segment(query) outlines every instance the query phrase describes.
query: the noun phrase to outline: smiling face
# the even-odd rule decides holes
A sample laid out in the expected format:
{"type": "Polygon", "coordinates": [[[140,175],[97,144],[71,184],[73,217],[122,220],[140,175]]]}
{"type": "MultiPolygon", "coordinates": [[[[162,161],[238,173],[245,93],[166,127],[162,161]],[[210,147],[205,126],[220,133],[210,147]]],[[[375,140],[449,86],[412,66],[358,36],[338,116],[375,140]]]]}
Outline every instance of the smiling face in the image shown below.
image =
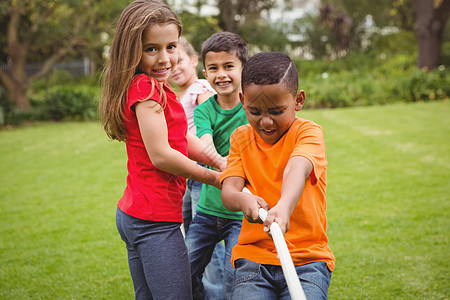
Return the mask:
{"type": "Polygon", "coordinates": [[[198,63],[198,59],[196,55],[189,56],[184,47],[180,46],[178,49],[179,53],[179,57],[176,70],[172,74],[169,79],[171,83],[176,85],[179,87],[187,87],[191,85],[197,78],[196,68],[198,63]]]}
{"type": "Polygon", "coordinates": [[[143,46],[141,59],[138,67],[140,71],[154,78],[158,81],[164,81],[168,79],[171,73],[177,65],[178,57],[177,43],[179,35],[178,27],[176,25],[169,23],[164,24],[155,24],[149,27],[143,32],[142,41],[143,46]]]}
{"type": "Polygon", "coordinates": [[[240,91],[241,79],[242,63],[234,52],[232,53],[224,51],[218,52],[211,52],[206,53],[204,62],[205,68],[203,72],[205,77],[220,97],[221,96],[231,96],[238,93],[240,91]]]}
{"type": "Polygon", "coordinates": [[[283,84],[261,85],[249,84],[251,85],[245,86],[244,93],[240,93],[240,98],[246,112],[247,118],[250,124],[265,143],[272,144],[276,144],[288,130],[292,124],[295,118],[295,111],[299,111],[304,103],[305,99],[305,95],[304,91],[300,91],[295,97],[289,92],[283,84]]]}

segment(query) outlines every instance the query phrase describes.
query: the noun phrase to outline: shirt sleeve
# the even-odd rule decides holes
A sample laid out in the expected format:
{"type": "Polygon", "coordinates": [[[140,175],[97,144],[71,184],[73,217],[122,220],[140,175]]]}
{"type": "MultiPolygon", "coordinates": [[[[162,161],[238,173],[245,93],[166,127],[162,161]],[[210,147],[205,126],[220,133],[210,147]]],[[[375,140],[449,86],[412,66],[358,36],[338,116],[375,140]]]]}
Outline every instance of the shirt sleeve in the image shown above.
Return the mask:
{"type": "Polygon", "coordinates": [[[327,164],[326,153],[323,134],[322,128],[318,125],[312,122],[305,125],[306,126],[301,126],[297,132],[296,137],[296,143],[293,151],[292,152],[291,157],[296,156],[302,156],[310,160],[313,165],[313,170],[310,175],[312,184],[315,185],[325,169],[327,164]]]}
{"type": "Polygon", "coordinates": [[[161,105],[163,105],[163,100],[160,94],[160,87],[156,80],[147,76],[143,74],[141,74],[134,77],[130,85],[128,92],[128,108],[134,111],[134,105],[138,102],[149,100],[153,100],[157,102],[161,105]]]}
{"type": "Polygon", "coordinates": [[[212,124],[211,115],[209,112],[209,101],[206,101],[194,109],[194,124],[196,127],[196,133],[199,138],[203,135],[207,133],[213,135],[213,128],[212,124]]]}
{"type": "Polygon", "coordinates": [[[197,105],[197,101],[198,95],[204,94],[205,93],[209,91],[215,93],[213,89],[211,88],[210,87],[208,81],[204,82],[199,80],[197,81],[196,81],[189,87],[188,91],[190,95],[190,100],[192,105],[195,106],[197,105]]]}

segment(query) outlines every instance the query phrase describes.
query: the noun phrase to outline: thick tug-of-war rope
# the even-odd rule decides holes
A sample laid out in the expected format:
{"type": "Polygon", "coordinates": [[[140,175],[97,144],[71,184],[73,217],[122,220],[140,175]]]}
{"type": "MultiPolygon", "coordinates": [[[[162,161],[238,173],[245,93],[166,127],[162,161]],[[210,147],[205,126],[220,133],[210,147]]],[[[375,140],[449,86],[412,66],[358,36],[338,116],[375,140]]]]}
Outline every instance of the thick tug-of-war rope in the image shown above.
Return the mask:
{"type": "MultiPolygon", "coordinates": [[[[293,300],[306,300],[306,297],[302,288],[298,277],[283,234],[279,225],[275,222],[273,222],[270,227],[270,232],[276,248],[281,265],[287,284],[290,295],[293,300]]],[[[268,212],[260,207],[259,211],[259,215],[260,219],[265,222],[268,212]]],[[[243,192],[251,194],[251,192],[244,186],[243,192]]]]}

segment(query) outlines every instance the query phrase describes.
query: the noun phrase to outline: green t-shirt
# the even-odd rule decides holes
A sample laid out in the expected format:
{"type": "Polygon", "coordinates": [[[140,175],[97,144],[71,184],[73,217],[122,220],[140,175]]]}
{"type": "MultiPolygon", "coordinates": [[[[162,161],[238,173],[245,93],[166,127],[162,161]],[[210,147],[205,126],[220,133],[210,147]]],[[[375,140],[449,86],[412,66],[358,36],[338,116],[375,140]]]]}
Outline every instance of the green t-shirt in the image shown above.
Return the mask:
{"type": "MultiPolygon", "coordinates": [[[[217,95],[214,95],[194,109],[194,123],[197,129],[197,136],[200,137],[207,133],[212,135],[215,148],[220,155],[225,156],[229,155],[230,143],[230,135],[236,128],[242,125],[249,124],[245,112],[240,102],[233,108],[229,110],[225,110],[220,107],[216,99],[217,95]]],[[[236,219],[240,220],[243,216],[242,212],[233,212],[224,207],[221,200],[221,191],[213,186],[203,184],[197,210],[203,213],[219,217],[231,219],[236,219]]]]}

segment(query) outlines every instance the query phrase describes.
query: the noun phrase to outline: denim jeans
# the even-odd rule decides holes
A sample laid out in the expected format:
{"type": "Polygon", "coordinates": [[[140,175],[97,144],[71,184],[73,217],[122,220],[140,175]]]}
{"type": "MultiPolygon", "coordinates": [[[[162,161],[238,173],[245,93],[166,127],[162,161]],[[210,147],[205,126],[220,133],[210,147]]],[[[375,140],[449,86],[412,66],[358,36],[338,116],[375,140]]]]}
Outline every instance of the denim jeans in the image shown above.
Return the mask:
{"type": "Polygon", "coordinates": [[[188,230],[191,222],[196,213],[199,200],[202,187],[202,184],[203,183],[191,180],[188,180],[185,194],[183,198],[183,205],[182,209],[184,229],[187,234],[188,230]]]}
{"type": "Polygon", "coordinates": [[[125,242],[128,254],[128,259],[129,267],[134,287],[136,299],[192,299],[191,283],[189,278],[190,272],[186,246],[180,228],[180,223],[166,222],[157,222],[147,221],[135,218],[126,214],[117,208],[116,217],[116,225],[122,239],[125,242]]]}
{"type": "MultiPolygon", "coordinates": [[[[267,300],[280,299],[291,299],[288,289],[281,266],[269,265],[261,265],[246,259],[239,259],[234,262],[236,267],[234,281],[234,285],[232,293],[232,299],[240,300],[249,299],[267,300]]],[[[309,300],[314,300],[327,299],[328,292],[331,276],[331,272],[324,261],[319,261],[295,267],[297,273],[306,297],[309,300]]]]}
{"type": "Polygon", "coordinates": [[[204,297],[202,278],[205,268],[210,261],[215,247],[218,242],[223,240],[225,243],[224,269],[223,278],[224,283],[223,290],[223,295],[224,299],[230,299],[232,287],[234,269],[231,264],[231,253],[232,249],[237,242],[241,227],[242,221],[217,217],[199,212],[197,212],[190,226],[185,240],[188,250],[189,261],[191,269],[191,276],[194,299],[203,299],[204,297]]]}
{"type": "Polygon", "coordinates": [[[223,300],[224,278],[224,269],[225,251],[225,247],[223,241],[221,241],[216,244],[211,259],[208,265],[207,265],[203,274],[202,282],[204,287],[204,300],[223,300]]]}
{"type": "MultiPolygon", "coordinates": [[[[225,248],[223,242],[217,243],[210,262],[205,269],[202,281],[204,288],[204,300],[222,300],[223,286],[223,280],[225,248]]],[[[192,180],[188,180],[187,188],[183,200],[183,212],[184,229],[187,234],[191,222],[196,213],[202,187],[202,183],[192,180]]]]}

